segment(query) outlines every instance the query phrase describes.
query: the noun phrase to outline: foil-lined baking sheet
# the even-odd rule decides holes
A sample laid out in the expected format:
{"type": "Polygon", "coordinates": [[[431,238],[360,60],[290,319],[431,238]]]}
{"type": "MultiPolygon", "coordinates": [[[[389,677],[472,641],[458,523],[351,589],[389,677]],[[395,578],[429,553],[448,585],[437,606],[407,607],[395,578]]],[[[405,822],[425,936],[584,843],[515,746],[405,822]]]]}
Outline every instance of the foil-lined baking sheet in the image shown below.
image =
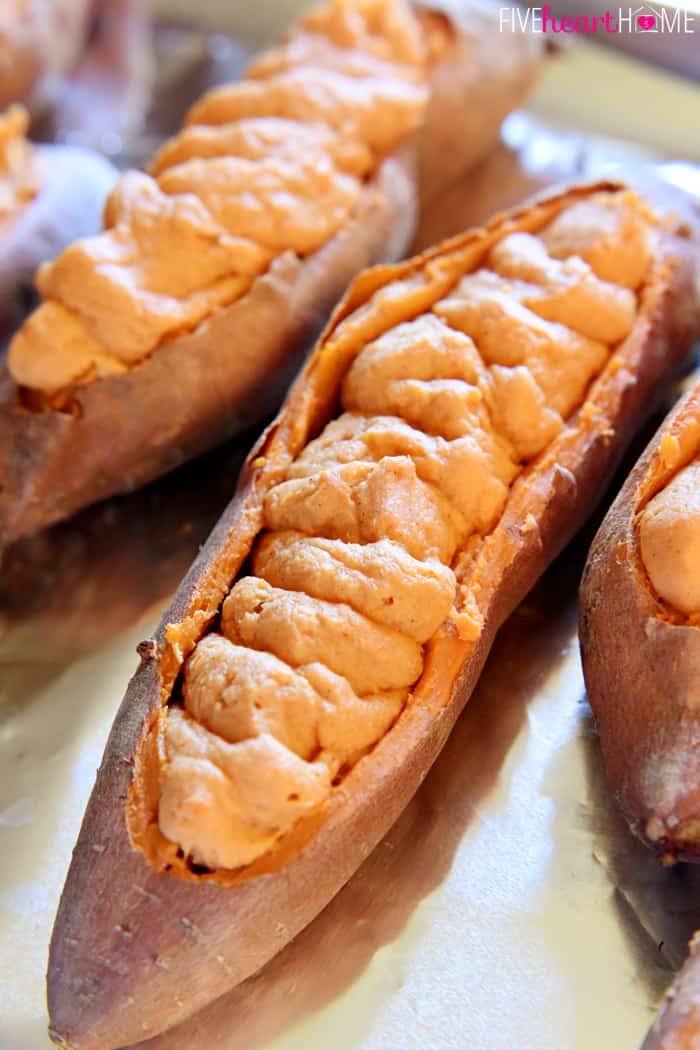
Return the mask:
{"type": "MultiPolygon", "coordinates": [[[[700,866],[662,869],[626,829],[609,796],[581,675],[576,632],[576,589],[593,526],[588,526],[501,631],[481,681],[437,763],[398,823],[321,916],[259,974],[169,1034],[139,1044],[149,1050],[464,1050],[625,1050],[637,1047],[700,919],[700,866]]],[[[0,575],[0,1049],[37,1050],[47,1046],[44,979],[49,935],[70,853],[114,713],[137,662],[134,646],[153,631],[160,612],[231,494],[243,455],[255,436],[250,434],[134,495],[109,501],[5,552],[0,575]]],[[[612,163],[634,164],[645,154],[623,143],[552,130],[527,111],[509,118],[497,153],[424,219],[417,245],[443,237],[557,179],[600,173],[612,163]]],[[[117,157],[126,164],[146,155],[172,117],[163,99],[184,97],[239,61],[245,51],[220,34],[170,24],[161,30],[154,112],[161,115],[117,157]]],[[[665,175],[692,188],[698,169],[670,163],[665,175]]]]}

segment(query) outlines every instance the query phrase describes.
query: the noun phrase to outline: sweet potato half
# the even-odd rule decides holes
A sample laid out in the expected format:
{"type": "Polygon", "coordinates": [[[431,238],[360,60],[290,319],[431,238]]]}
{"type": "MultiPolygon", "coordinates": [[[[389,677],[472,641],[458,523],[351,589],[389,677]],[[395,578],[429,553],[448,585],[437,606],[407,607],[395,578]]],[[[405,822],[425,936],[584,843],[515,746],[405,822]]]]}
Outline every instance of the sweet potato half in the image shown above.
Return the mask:
{"type": "MultiPolygon", "coordinates": [[[[414,8],[425,35],[436,42],[437,55],[427,71],[429,94],[419,133],[376,164],[364,181],[357,204],[337,233],[309,255],[287,250],[276,256],[240,298],[213,311],[192,329],[176,331],[127,372],[97,378],[62,393],[60,403],[17,384],[8,370],[0,371],[0,547],[71,514],[82,507],[118,492],[133,490],[273,412],[298,364],[353,276],[369,264],[400,259],[411,242],[420,199],[427,199],[486,155],[497,140],[501,121],[521,100],[532,83],[541,58],[541,43],[526,34],[500,34],[497,13],[469,5],[453,17],[441,12],[438,5],[414,8]]],[[[100,323],[110,321],[107,306],[100,323]]],[[[315,102],[322,107],[319,90],[315,102]]]]}
{"type": "Polygon", "coordinates": [[[604,521],[591,547],[581,587],[580,638],[586,685],[598,727],[608,780],[633,831],[656,851],[662,861],[700,860],[700,625],[695,617],[686,616],[661,599],[651,583],[640,549],[640,517],[655,495],[662,491],[676,474],[700,454],[700,384],[696,384],[671,412],[635,466],[604,521]]]}
{"type": "Polygon", "coordinates": [[[566,188],[513,211],[402,264],[372,269],[355,280],[295,383],[279,415],[250,455],[235,495],[166,612],[156,636],[140,646],[141,663],[117,715],[79,837],[58,912],[50,951],[48,986],[51,1035],[57,1043],[83,1050],[124,1046],[170,1027],[260,968],[325,906],[386,832],[421,783],[473,689],[498,629],[592,508],[645,411],[656,384],[685,351],[696,322],[695,245],[681,201],[650,195],[659,216],[658,235],[629,334],[614,348],[559,433],[521,470],[504,497],[504,508],[493,528],[453,560],[458,583],[474,597],[459,626],[449,616],[426,646],[423,671],[393,727],[340,780],[325,803],[301,819],[264,855],[238,870],[207,870],[193,863],[160,833],[157,822],[161,727],[179,694],[183,662],[217,621],[220,608],[262,528],[265,495],[284,478],[291,462],[336,412],[341,382],[361,348],[396,326],[422,316],[481,264],[490,250],[509,233],[535,233],[569,207],[624,188],[616,182],[566,188]]]}

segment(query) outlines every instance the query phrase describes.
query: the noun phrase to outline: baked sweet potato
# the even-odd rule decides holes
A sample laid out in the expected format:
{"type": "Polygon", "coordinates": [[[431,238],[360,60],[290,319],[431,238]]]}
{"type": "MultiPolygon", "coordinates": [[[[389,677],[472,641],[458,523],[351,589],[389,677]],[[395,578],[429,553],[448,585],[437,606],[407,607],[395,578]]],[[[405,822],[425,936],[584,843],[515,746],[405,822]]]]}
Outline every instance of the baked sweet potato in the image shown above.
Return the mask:
{"type": "Polygon", "coordinates": [[[419,183],[426,196],[489,152],[504,114],[521,100],[539,64],[540,44],[528,35],[499,34],[497,14],[468,6],[454,19],[426,7],[412,10],[400,0],[353,0],[352,5],[331,5],[308,17],[284,45],[260,57],[240,86],[215,89],[191,110],[184,131],[158,154],[149,177],[128,175],[110,199],[103,238],[75,245],[38,277],[45,301],[15,337],[0,385],[0,546],[113,493],[133,489],[272,412],[301,357],[351,279],[364,266],[402,256],[413,234],[419,183]],[[442,144],[449,134],[449,163],[442,144]]]}
{"type": "Polygon", "coordinates": [[[665,864],[680,859],[700,860],[700,605],[692,612],[697,600],[697,551],[700,546],[700,528],[691,508],[692,492],[677,489],[700,452],[700,387],[697,383],[668,416],[631,473],[594,540],[585,569],[581,591],[580,638],[586,684],[599,731],[608,780],[633,831],[650,845],[665,864]]]}
{"type": "Polygon", "coordinates": [[[121,1046],[165,1030],[261,967],[326,905],[388,829],[421,783],[473,688],[497,630],[592,508],[663,375],[684,354],[697,318],[696,243],[680,201],[632,194],[618,183],[596,183],[557,191],[397,266],[372,269],[355,280],[293,387],[280,414],[248,458],[237,491],[152,638],[141,646],[141,663],[118,713],[81,830],[56,920],[49,959],[48,994],[52,1039],[81,1050],[121,1046]]]}

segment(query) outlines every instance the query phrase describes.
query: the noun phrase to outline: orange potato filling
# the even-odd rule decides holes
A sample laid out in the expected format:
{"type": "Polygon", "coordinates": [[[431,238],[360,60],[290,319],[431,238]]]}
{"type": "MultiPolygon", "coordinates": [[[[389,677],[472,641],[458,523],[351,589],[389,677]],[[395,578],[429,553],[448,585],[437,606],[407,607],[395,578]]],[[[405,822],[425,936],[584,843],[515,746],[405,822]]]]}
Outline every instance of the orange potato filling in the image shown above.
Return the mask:
{"type": "Polygon", "coordinates": [[[455,606],[470,607],[463,580],[458,592],[455,565],[467,545],[478,544],[498,523],[515,477],[547,446],[584,401],[590,385],[635,323],[637,300],[617,237],[632,235],[650,260],[649,224],[635,198],[625,193],[600,194],[586,203],[587,217],[599,235],[567,223],[568,208],[537,236],[514,234],[497,242],[476,272],[466,275],[430,310],[359,346],[342,380],[338,413],[292,462],[283,479],[268,491],[264,504],[264,528],[251,551],[250,574],[235,581],[224,603],[219,628],[202,638],[185,664],[182,697],[167,709],[163,734],[164,760],[160,772],[159,829],[194,862],[212,868],[235,868],[264,853],[308,810],[322,805],[345,775],[388,731],[407,703],[423,669],[424,647],[448,619],[461,622],[455,606]],[[246,766],[244,801],[235,762],[246,763],[252,741],[267,749],[255,775],[246,766]],[[557,241],[560,259],[548,255],[545,246],[558,230],[569,231],[571,254],[557,241]],[[574,252],[579,246],[596,262],[595,268],[574,252]]]}
{"type": "Polygon", "coordinates": [[[640,517],[639,527],[640,549],[643,562],[655,591],[669,605],[689,617],[700,614],[700,460],[695,460],[678,473],[650,502],[640,517]]]}

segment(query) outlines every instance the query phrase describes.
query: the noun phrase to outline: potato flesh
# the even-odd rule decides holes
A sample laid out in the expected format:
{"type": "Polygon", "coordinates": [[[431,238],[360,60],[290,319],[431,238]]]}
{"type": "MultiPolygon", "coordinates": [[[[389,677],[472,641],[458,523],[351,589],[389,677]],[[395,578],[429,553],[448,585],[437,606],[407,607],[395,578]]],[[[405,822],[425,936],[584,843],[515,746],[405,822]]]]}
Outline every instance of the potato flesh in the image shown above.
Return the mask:
{"type": "Polygon", "coordinates": [[[449,323],[461,329],[474,339],[488,364],[509,367],[526,366],[544,393],[547,405],[565,419],[581,401],[591,378],[600,371],[608,355],[608,347],[598,341],[590,340],[563,324],[545,320],[516,299],[508,282],[485,270],[464,278],[454,294],[436,307],[436,312],[449,323]]]}
{"type": "Polygon", "coordinates": [[[353,77],[332,70],[300,68],[272,75],[266,80],[247,81],[213,90],[192,108],[187,123],[211,125],[227,124],[245,117],[281,116],[292,120],[319,121],[340,132],[349,127],[352,134],[369,146],[373,153],[380,155],[388,153],[399,140],[416,127],[416,115],[427,101],[427,88],[407,83],[405,78],[392,76],[384,78],[379,76],[353,77]],[[383,120],[376,119],[379,112],[383,114],[383,120]]]}
{"type": "Polygon", "coordinates": [[[265,534],[256,547],[252,571],[274,586],[348,604],[372,621],[403,632],[420,644],[425,643],[447,617],[455,597],[455,581],[450,569],[434,558],[419,560],[411,555],[398,543],[386,539],[363,545],[287,532],[265,534]]]}
{"type": "Polygon", "coordinates": [[[464,518],[442,493],[419,478],[413,460],[408,456],[386,456],[376,464],[351,462],[330,470],[322,470],[315,474],[286,480],[271,491],[265,501],[266,525],[273,530],[295,529],[317,536],[357,543],[370,543],[386,538],[402,545],[410,555],[418,559],[433,558],[450,565],[454,554],[468,534],[464,518]]]}
{"type": "Polygon", "coordinates": [[[594,274],[602,280],[636,291],[642,283],[647,272],[652,250],[647,223],[640,214],[638,200],[630,192],[620,194],[619,201],[613,201],[611,194],[598,194],[589,199],[579,202],[560,214],[542,235],[543,245],[554,259],[565,259],[571,256],[578,256],[590,266],[594,274]]]}
{"type": "Polygon", "coordinates": [[[160,798],[159,821],[163,832],[181,843],[184,850],[196,857],[202,838],[207,842],[207,863],[212,866],[235,867],[249,862],[272,845],[278,832],[280,811],[292,823],[326,798],[330,785],[330,775],[326,764],[305,762],[267,733],[258,735],[232,745],[179,710],[174,710],[168,718],[167,739],[169,754],[167,789],[160,798]],[[265,769],[265,790],[260,790],[260,770],[265,769]],[[227,828],[228,835],[220,835],[221,824],[227,828]]]}
{"type": "Polygon", "coordinates": [[[133,368],[165,341],[193,330],[214,312],[238,300],[275,257],[289,251],[303,257],[317,250],[340,232],[356,208],[365,180],[419,125],[428,100],[426,81],[428,56],[415,16],[404,0],[383,0],[383,12],[365,2],[356,5],[349,24],[342,5],[329,4],[323,16],[312,15],[301,21],[284,46],[258,62],[246,80],[210,91],[190,112],[185,129],[158,152],[150,174],[131,172],[121,178],[107,203],[104,233],[78,241],[39,271],[38,286],[44,301],[12,340],[7,362],[15,383],[49,395],[133,368]],[[338,69],[306,64],[313,51],[341,55],[338,69]]]}
{"type": "Polygon", "coordinates": [[[270,653],[234,644],[216,633],[202,640],[186,667],[185,688],[188,713],[209,730],[233,744],[265,733],[307,762],[319,751],[333,752],[338,764],[369,746],[386,730],[401,709],[404,696],[399,690],[378,692],[359,699],[345,678],[316,662],[294,668],[270,653]]]}
{"type": "MultiPolygon", "coordinates": [[[[223,606],[220,631],[203,638],[186,665],[183,695],[186,719],[196,719],[234,748],[266,732],[314,768],[328,768],[327,798],[334,780],[388,733],[422,671],[423,647],[451,616],[458,591],[452,565],[465,544],[489,533],[502,514],[510,487],[524,465],[545,449],[584,400],[590,384],[633,323],[628,287],[608,284],[579,259],[549,260],[540,240],[509,237],[494,247],[481,270],[467,276],[429,313],[397,326],[360,349],[341,383],[340,412],[294,459],[282,481],[268,491],[264,504],[265,528],[252,551],[253,574],[235,582],[223,606]],[[551,322],[523,304],[523,283],[531,304],[557,302],[561,317],[551,322]],[[566,325],[566,309],[580,329],[584,301],[587,332],[610,335],[608,344],[566,325]],[[333,683],[334,716],[321,731],[323,703],[329,703],[329,683],[333,683]],[[258,685],[251,693],[252,671],[230,671],[248,660],[255,665],[258,685]],[[483,294],[499,309],[483,307],[483,294]],[[259,671],[262,657],[274,663],[259,671]],[[574,277],[585,286],[579,297],[574,277]]],[[[223,814],[218,827],[208,813],[204,832],[193,837],[194,822],[178,784],[186,834],[177,835],[176,807],[169,800],[167,831],[197,862],[212,866],[223,854],[232,857],[240,825],[223,814]]],[[[266,832],[280,836],[299,818],[297,809],[282,804],[266,832]]],[[[170,800],[169,761],[178,756],[178,745],[166,729],[167,763],[162,770],[161,799],[170,800]]],[[[250,855],[250,841],[243,835],[239,863],[250,855]]],[[[259,770],[259,791],[265,793],[267,769],[259,770]]],[[[632,206],[621,193],[620,207],[632,206]]]]}
{"type": "Polygon", "coordinates": [[[438,490],[460,513],[469,533],[486,531],[496,521],[505,501],[509,485],[517,473],[517,468],[507,444],[493,431],[485,410],[470,422],[470,433],[451,441],[422,432],[396,416],[365,416],[358,413],[346,413],[330,424],[319,438],[309,444],[290,471],[290,478],[312,476],[320,470],[331,472],[339,466],[360,462],[381,462],[384,458],[405,457],[413,461],[418,477],[438,490]]]}
{"type": "Polygon", "coordinates": [[[274,588],[261,578],[250,576],[240,580],[224,603],[221,624],[223,635],[238,644],[273,652],[292,666],[299,666],[316,660],[347,679],[358,694],[363,695],[373,690],[407,689],[418,678],[423,663],[419,644],[399,632],[375,623],[346,604],[312,597],[305,593],[274,588]],[[363,658],[367,652],[372,654],[371,662],[363,658]]]}
{"type": "Polygon", "coordinates": [[[588,339],[613,344],[625,338],[631,329],[636,313],[636,297],[630,289],[600,279],[588,263],[575,255],[562,260],[550,258],[543,242],[530,234],[520,233],[508,236],[497,244],[492,254],[492,264],[496,272],[503,277],[521,282],[515,286],[514,293],[523,304],[546,320],[563,323],[588,339]]]}
{"type": "MultiPolygon", "coordinates": [[[[303,122],[283,117],[267,116],[263,117],[248,117],[223,125],[211,126],[196,124],[189,125],[162,146],[149,166],[149,172],[155,179],[169,169],[195,158],[234,157],[252,161],[264,160],[270,157],[289,159],[301,153],[322,151],[331,158],[338,170],[364,179],[372,169],[373,161],[371,150],[364,142],[336,132],[324,124],[303,122]]],[[[112,224],[114,217],[110,216],[107,223],[112,224]]]]}
{"type": "Polygon", "coordinates": [[[642,514],[639,523],[640,550],[643,562],[656,593],[672,607],[687,616],[700,614],[700,460],[696,460],[678,473],[650,502],[642,514]]]}

